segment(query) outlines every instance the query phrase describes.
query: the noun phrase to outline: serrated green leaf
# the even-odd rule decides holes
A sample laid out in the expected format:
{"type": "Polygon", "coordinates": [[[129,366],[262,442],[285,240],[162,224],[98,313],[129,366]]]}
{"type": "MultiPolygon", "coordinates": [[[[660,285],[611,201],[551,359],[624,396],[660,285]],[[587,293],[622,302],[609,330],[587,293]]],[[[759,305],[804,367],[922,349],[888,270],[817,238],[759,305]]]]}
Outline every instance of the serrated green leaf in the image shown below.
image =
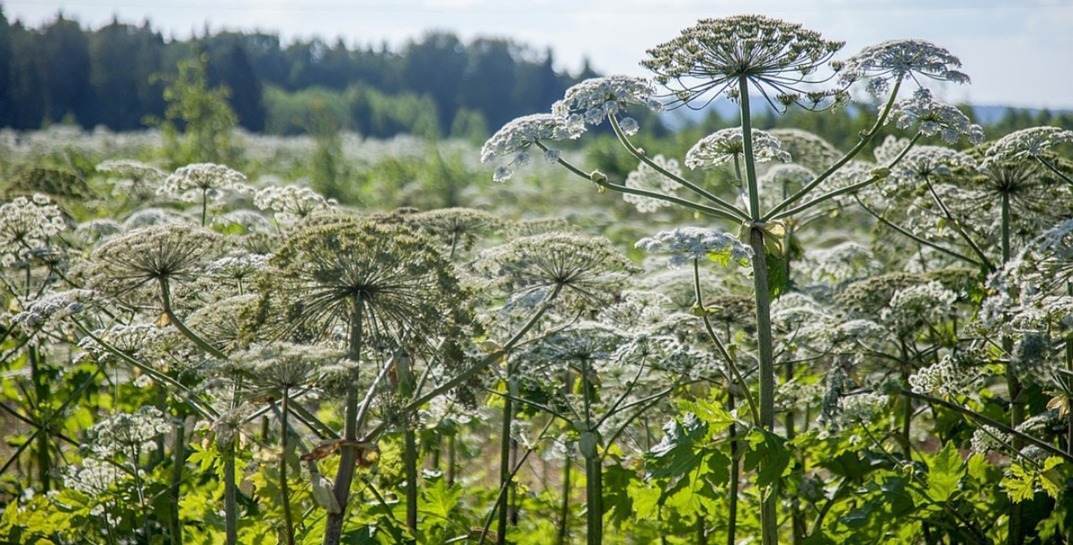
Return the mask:
{"type": "Polygon", "coordinates": [[[700,464],[701,455],[698,451],[699,443],[706,439],[709,427],[692,413],[688,413],[680,420],[672,420],[664,426],[664,438],[646,454],[646,469],[650,478],[658,478],[681,477],[694,469],[700,464]]]}
{"type": "Polygon", "coordinates": [[[745,468],[749,470],[758,470],[757,483],[761,487],[770,485],[778,480],[788,466],[791,458],[791,452],[786,448],[784,439],[768,431],[755,429],[746,436],[749,447],[744,456],[745,468]]]}
{"type": "Polygon", "coordinates": [[[936,502],[945,502],[957,491],[964,472],[964,463],[953,442],[947,442],[941,450],[929,460],[928,484],[927,495],[936,502]]]}

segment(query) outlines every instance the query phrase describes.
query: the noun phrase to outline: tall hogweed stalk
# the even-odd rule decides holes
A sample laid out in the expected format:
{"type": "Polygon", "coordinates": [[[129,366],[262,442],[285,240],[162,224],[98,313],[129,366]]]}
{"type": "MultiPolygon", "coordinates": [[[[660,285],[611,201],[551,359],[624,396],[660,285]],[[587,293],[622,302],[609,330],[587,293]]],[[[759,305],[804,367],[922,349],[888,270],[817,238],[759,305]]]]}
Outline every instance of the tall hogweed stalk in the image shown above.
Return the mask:
{"type": "MultiPolygon", "coordinates": [[[[680,35],[649,50],[641,65],[653,73],[652,80],[621,75],[590,79],[571,87],[550,113],[530,115],[508,123],[489,139],[482,150],[482,161],[500,163],[494,178],[504,182],[534,149],[581,178],[634,199],[680,206],[722,222],[738,223],[740,241],[750,249],[755,310],[757,377],[757,426],[766,434],[775,436],[775,374],[771,303],[786,288],[785,265],[790,256],[784,240],[788,221],[826,201],[880,183],[922,136],[938,134],[950,142],[965,136],[979,142],[983,132],[955,108],[935,101],[924,83],[928,80],[968,83],[957,58],[938,46],[919,40],[892,41],[872,46],[843,61],[832,60],[844,44],[794,24],[762,16],[738,16],[720,19],[704,19],[682,31],[680,35]],[[850,86],[864,81],[871,92],[886,96],[872,126],[861,134],[857,145],[767,210],[757,175],[757,163],[792,159],[777,137],[752,128],[754,92],[759,94],[770,108],[780,112],[794,106],[816,111],[834,107],[848,98],[850,86]],[[731,163],[744,191],[745,209],[682,175],[678,167],[659,156],[653,157],[629,139],[639,130],[636,120],[624,116],[630,107],[641,106],[656,110],[685,107],[699,109],[723,95],[739,103],[741,128],[720,131],[702,139],[687,153],[684,164],[698,171],[731,163]],[[586,171],[563,156],[554,143],[579,138],[589,127],[607,123],[625,150],[664,179],[658,188],[646,187],[635,180],[614,181],[598,170],[586,171]],[[843,187],[831,187],[830,180],[858,155],[889,120],[916,132],[899,153],[857,182],[843,187]],[[912,98],[898,102],[899,92],[907,81],[918,86],[912,98]]],[[[778,542],[778,481],[767,483],[760,494],[762,543],[772,545],[778,542]]],[[[723,255],[727,251],[723,233],[716,228],[703,236],[670,242],[709,256],[723,255]]],[[[590,543],[599,543],[602,537],[599,519],[589,524],[590,543]]],[[[701,315],[706,311],[697,299],[701,315]]]]}

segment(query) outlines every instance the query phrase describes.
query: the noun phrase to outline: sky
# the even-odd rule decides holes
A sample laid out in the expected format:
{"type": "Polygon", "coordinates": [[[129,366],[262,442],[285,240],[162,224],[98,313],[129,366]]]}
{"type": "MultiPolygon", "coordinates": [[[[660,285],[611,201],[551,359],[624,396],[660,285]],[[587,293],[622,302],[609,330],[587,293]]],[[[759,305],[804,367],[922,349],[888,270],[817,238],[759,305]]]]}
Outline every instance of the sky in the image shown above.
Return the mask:
{"type": "Polygon", "coordinates": [[[540,50],[551,46],[560,67],[576,70],[586,56],[599,72],[645,75],[637,64],[647,48],[671,38],[698,18],[757,13],[801,23],[831,39],[844,40],[843,58],[870,44],[890,39],[919,38],[930,40],[960,57],[973,84],[936,89],[948,100],[982,104],[1073,109],[1073,0],[526,0],[89,0],[0,0],[8,17],[34,25],[54,19],[58,12],[97,27],[117,16],[123,21],[139,23],[146,18],[167,36],[186,37],[205,28],[277,31],[285,40],[318,36],[331,40],[340,37],[350,44],[386,43],[397,47],[431,29],[454,31],[464,37],[509,36],[540,50]]]}

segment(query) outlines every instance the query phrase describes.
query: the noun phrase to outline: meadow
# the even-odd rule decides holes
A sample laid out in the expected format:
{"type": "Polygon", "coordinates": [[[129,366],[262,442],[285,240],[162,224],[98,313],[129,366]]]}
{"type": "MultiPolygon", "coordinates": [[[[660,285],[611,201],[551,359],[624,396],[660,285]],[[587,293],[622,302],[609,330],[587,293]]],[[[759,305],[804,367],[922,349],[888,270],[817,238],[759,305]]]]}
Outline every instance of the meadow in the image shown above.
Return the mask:
{"type": "Polygon", "coordinates": [[[324,121],[306,135],[268,135],[239,129],[225,89],[207,84],[205,59],[182,60],[164,92],[168,107],[153,129],[116,132],[56,124],[38,131],[0,131],[0,418],[0,542],[18,544],[681,544],[1073,544],[1073,130],[1052,126],[978,126],[966,109],[940,101],[935,88],[970,84],[955,53],[923,40],[886,41],[857,52],[798,25],[758,15],[700,20],[639,59],[651,77],[597,76],[571,84],[549,110],[516,118],[493,130],[373,138],[345,130],[322,108],[302,113],[324,121]],[[669,109],[708,108],[713,100],[732,100],[739,114],[674,131],[652,126],[669,109]]]}

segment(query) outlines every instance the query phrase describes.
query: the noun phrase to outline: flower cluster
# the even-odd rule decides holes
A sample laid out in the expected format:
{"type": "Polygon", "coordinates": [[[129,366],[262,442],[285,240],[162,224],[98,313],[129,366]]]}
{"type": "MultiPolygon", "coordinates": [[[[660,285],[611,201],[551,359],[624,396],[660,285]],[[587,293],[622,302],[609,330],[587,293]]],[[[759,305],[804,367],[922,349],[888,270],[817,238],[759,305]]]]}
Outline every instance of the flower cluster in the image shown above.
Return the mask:
{"type": "Polygon", "coordinates": [[[978,383],[985,375],[981,369],[967,365],[956,356],[946,355],[939,362],[920,369],[911,375],[908,380],[912,390],[917,393],[947,397],[974,394],[978,383]]]}
{"type": "Polygon", "coordinates": [[[236,280],[246,279],[263,270],[268,266],[269,256],[264,254],[248,253],[242,253],[222,257],[206,265],[206,271],[208,275],[236,280]]]}
{"type": "Polygon", "coordinates": [[[839,408],[841,420],[846,423],[853,423],[868,422],[883,411],[890,401],[889,396],[873,392],[869,392],[845,396],[839,399],[839,408]]]}
{"type": "MultiPolygon", "coordinates": [[[[646,79],[631,76],[613,75],[587,79],[567,89],[563,98],[552,105],[552,113],[565,120],[572,126],[583,124],[598,125],[609,116],[614,115],[632,105],[643,105],[655,111],[662,109],[662,105],[653,97],[655,89],[652,83],[646,79]]],[[[629,134],[636,131],[636,122],[628,117],[622,121],[622,129],[629,134]]]]}
{"type": "Polygon", "coordinates": [[[27,331],[31,331],[42,328],[50,322],[59,321],[82,312],[85,306],[93,298],[93,291],[81,289],[72,289],[63,291],[53,292],[42,295],[31,302],[26,309],[14,316],[12,321],[27,331]]]}
{"type": "Polygon", "coordinates": [[[815,282],[827,281],[835,283],[840,283],[874,273],[880,269],[880,264],[869,247],[853,241],[847,241],[828,248],[815,250],[807,254],[810,276],[815,282]]]}
{"type": "Polygon", "coordinates": [[[638,241],[634,246],[651,253],[670,254],[670,266],[677,267],[688,264],[695,260],[710,259],[725,263],[735,263],[744,266],[750,262],[752,255],[751,249],[743,244],[734,236],[717,230],[698,227],[681,227],[668,231],[664,231],[638,241]]]}
{"type": "Polygon", "coordinates": [[[149,197],[157,190],[160,183],[166,176],[165,172],[153,166],[139,161],[121,159],[119,160],[107,160],[100,163],[96,166],[97,171],[117,178],[113,186],[113,194],[117,196],[122,195],[133,195],[139,197],[149,197]]]}
{"type": "Polygon", "coordinates": [[[782,149],[788,152],[796,163],[815,172],[821,172],[837,161],[843,155],[838,149],[826,140],[810,132],[795,128],[775,128],[767,132],[779,141],[782,149]]]}
{"type": "Polygon", "coordinates": [[[226,166],[213,163],[195,163],[181,167],[164,179],[158,190],[159,194],[186,202],[199,202],[205,199],[215,200],[221,198],[227,192],[247,193],[249,189],[245,175],[226,166]]]}
{"type": "Polygon", "coordinates": [[[606,238],[552,232],[545,234],[517,238],[503,245],[488,249],[481,253],[474,265],[475,271],[511,296],[513,305],[527,306],[543,302],[555,289],[561,292],[558,299],[571,306],[591,307],[607,304],[621,289],[627,273],[636,269],[606,238]]]}
{"type": "Polygon", "coordinates": [[[116,483],[121,481],[128,476],[123,470],[111,463],[92,457],[87,457],[78,465],[71,465],[66,467],[62,476],[64,486],[82,493],[90,497],[97,497],[109,492],[116,483]]]}
{"type": "Polygon", "coordinates": [[[316,381],[318,371],[342,358],[343,353],[315,345],[302,345],[285,342],[275,342],[253,345],[231,355],[224,367],[225,372],[243,377],[248,383],[272,393],[282,390],[310,384],[316,381]]]}
{"type": "MultiPolygon", "coordinates": [[[[744,143],[741,128],[727,128],[715,132],[698,141],[686,154],[685,163],[687,167],[694,169],[706,168],[718,166],[741,158],[744,153],[744,143]]],[[[751,133],[754,158],[758,162],[778,161],[791,162],[791,155],[782,148],[780,141],[769,133],[753,129],[751,133]]]]}
{"type": "Polygon", "coordinates": [[[945,142],[955,145],[962,136],[966,136],[973,144],[983,141],[983,131],[980,126],[972,123],[968,117],[956,107],[934,100],[931,91],[922,87],[916,91],[911,98],[896,102],[889,119],[902,130],[914,128],[926,136],[940,135],[945,142]]]}
{"type": "MultiPolygon", "coordinates": [[[[552,114],[544,113],[525,116],[513,120],[502,127],[486,141],[481,150],[481,163],[488,163],[498,159],[507,159],[505,163],[497,167],[493,179],[498,182],[504,182],[512,176],[514,167],[525,165],[529,160],[529,148],[534,145],[543,145],[547,142],[576,139],[584,132],[584,125],[566,120],[562,117],[552,114]]],[[[550,150],[544,155],[552,161],[558,157],[557,151],[550,150]]]]}
{"type": "Polygon", "coordinates": [[[79,342],[79,346],[100,362],[110,361],[115,355],[95,339],[99,339],[115,350],[151,363],[163,355],[162,342],[166,337],[166,330],[149,323],[134,323],[127,325],[113,325],[106,329],[101,329],[93,332],[94,337],[85,337],[79,342]]]}
{"type": "Polygon", "coordinates": [[[253,202],[258,209],[273,212],[277,221],[282,224],[288,225],[296,222],[319,210],[325,210],[336,204],[309,188],[298,185],[286,185],[284,186],[272,186],[260,189],[254,194],[253,202]]]}
{"type": "Polygon", "coordinates": [[[993,162],[1012,162],[1039,157],[1059,145],[1073,143],[1073,131],[1049,126],[1041,126],[1016,131],[1004,136],[990,145],[986,153],[986,161],[993,162]]]}
{"type": "MultiPolygon", "coordinates": [[[[636,170],[632,171],[625,180],[626,187],[633,189],[640,189],[659,192],[664,194],[671,195],[675,193],[679,186],[675,180],[663,174],[647,163],[642,161],[636,170]]],[[[629,193],[623,193],[623,200],[635,206],[638,211],[644,213],[651,213],[672,204],[666,201],[629,193]]],[[[678,176],[682,174],[678,161],[674,159],[668,159],[661,155],[657,155],[651,160],[664,170],[678,176]]]]}
{"type": "Polygon", "coordinates": [[[655,73],[657,82],[668,87],[679,104],[689,104],[704,97],[709,101],[726,92],[732,96],[739,91],[739,78],[744,78],[761,89],[766,95],[773,94],[781,105],[797,103],[808,106],[817,104],[834,94],[815,90],[801,91],[800,86],[821,82],[822,78],[809,78],[839,50],[845,43],[825,39],[818,33],[804,28],[800,25],[758,15],[744,15],[717,19],[703,19],[682,31],[680,36],[648,50],[642,65],[655,73]]]}
{"type": "Polygon", "coordinates": [[[937,324],[951,316],[957,295],[938,282],[933,281],[899,290],[892,297],[883,313],[882,317],[899,331],[908,333],[922,326],[937,324]]]}
{"type": "Polygon", "coordinates": [[[35,194],[30,197],[20,196],[0,206],[0,266],[11,266],[17,261],[23,260],[49,246],[50,239],[67,229],[67,223],[63,213],[48,197],[42,194],[35,194]]]}
{"type": "Polygon", "coordinates": [[[164,415],[156,407],[145,406],[132,413],[118,413],[95,424],[91,429],[90,434],[94,439],[91,447],[94,452],[103,457],[109,457],[118,455],[129,456],[155,449],[155,441],[157,437],[170,431],[171,427],[164,415]]]}
{"type": "Polygon", "coordinates": [[[970,444],[973,452],[984,454],[991,452],[1002,452],[1010,443],[1008,434],[992,426],[984,425],[973,432],[970,444]]]}
{"type": "Polygon", "coordinates": [[[138,229],[110,238],[97,248],[92,254],[91,285],[107,295],[123,298],[135,295],[131,292],[147,285],[151,281],[189,280],[199,274],[202,266],[207,264],[222,248],[222,238],[211,231],[185,225],[163,224],[138,229]]]}
{"type": "Polygon", "coordinates": [[[868,89],[875,94],[884,92],[894,82],[909,78],[915,79],[920,76],[936,80],[963,84],[969,82],[969,77],[956,69],[961,67],[961,61],[945,49],[923,40],[892,40],[864,48],[861,52],[842,62],[836,64],[842,82],[848,85],[863,79],[868,79],[868,89]]]}

